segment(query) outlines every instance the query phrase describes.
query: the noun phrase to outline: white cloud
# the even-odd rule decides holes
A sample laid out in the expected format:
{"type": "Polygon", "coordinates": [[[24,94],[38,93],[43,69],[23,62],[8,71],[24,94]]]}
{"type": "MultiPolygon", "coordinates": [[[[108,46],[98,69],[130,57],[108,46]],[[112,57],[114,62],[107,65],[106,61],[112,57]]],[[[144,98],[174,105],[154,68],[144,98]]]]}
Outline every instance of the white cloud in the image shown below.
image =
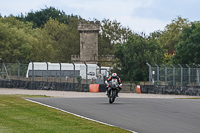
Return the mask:
{"type": "Polygon", "coordinates": [[[7,16],[11,14],[15,15],[16,16],[21,14],[22,13],[24,14],[30,12],[32,10],[34,11],[39,10],[45,8],[45,3],[48,3],[48,0],[6,0],[2,2],[1,1],[0,9],[0,13],[4,16],[6,15],[7,16]]]}
{"type": "Polygon", "coordinates": [[[80,13],[77,15],[88,17],[84,19],[93,18],[105,18],[116,17],[125,15],[130,14],[133,10],[141,5],[141,2],[130,0],[124,0],[126,1],[118,0],[101,0],[85,1],[75,0],[72,4],[72,2],[62,0],[63,3],[61,3],[68,6],[66,8],[73,10],[73,14],[75,14],[80,13]]]}
{"type": "Polygon", "coordinates": [[[63,10],[67,15],[71,15],[71,14],[80,16],[85,19],[89,20],[93,20],[95,18],[101,21],[105,18],[105,19],[116,20],[122,24],[125,27],[129,26],[129,27],[136,32],[144,32],[147,34],[156,30],[163,30],[166,25],[170,23],[172,19],[173,19],[179,15],[190,20],[198,20],[199,16],[198,12],[200,11],[199,5],[200,1],[196,0],[179,0],[173,1],[175,0],[141,0],[9,0],[1,1],[0,8],[0,12],[2,16],[6,15],[7,16],[11,14],[15,15],[24,14],[30,12],[31,10],[36,11],[41,9],[45,9],[45,5],[48,7],[52,6],[62,11],[63,10]]]}
{"type": "Polygon", "coordinates": [[[128,27],[136,33],[140,33],[143,32],[147,35],[150,35],[148,34],[158,30],[164,30],[164,27],[170,22],[166,22],[156,19],[142,18],[136,17],[132,18],[128,16],[123,16],[118,18],[118,22],[120,22],[124,27],[128,27]]]}

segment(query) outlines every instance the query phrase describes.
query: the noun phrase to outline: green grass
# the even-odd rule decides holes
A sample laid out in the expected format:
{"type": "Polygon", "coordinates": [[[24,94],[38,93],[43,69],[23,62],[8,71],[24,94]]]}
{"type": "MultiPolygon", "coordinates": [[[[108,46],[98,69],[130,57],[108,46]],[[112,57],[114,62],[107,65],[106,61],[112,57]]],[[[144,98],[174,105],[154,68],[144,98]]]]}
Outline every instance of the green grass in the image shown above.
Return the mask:
{"type": "Polygon", "coordinates": [[[178,99],[200,99],[200,97],[194,97],[192,98],[175,98],[178,99]]]}
{"type": "Polygon", "coordinates": [[[45,96],[41,96],[19,95],[0,95],[0,133],[128,133],[129,131],[124,130],[120,128],[108,126],[95,122],[83,119],[64,112],[51,108],[24,100],[23,98],[43,97],[47,97],[45,96]]]}

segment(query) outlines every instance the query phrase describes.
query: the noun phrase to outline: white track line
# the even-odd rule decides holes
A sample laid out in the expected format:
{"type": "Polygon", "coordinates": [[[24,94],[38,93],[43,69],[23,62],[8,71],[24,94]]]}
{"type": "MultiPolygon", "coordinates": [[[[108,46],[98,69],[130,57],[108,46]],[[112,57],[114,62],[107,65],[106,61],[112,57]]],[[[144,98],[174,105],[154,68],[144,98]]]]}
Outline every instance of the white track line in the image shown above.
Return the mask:
{"type": "MultiPolygon", "coordinates": [[[[81,118],[89,120],[100,123],[106,125],[116,127],[118,127],[107,123],[96,120],[86,117],[73,113],[65,110],[54,107],[49,105],[38,102],[33,100],[27,99],[25,97],[25,100],[35,103],[45,106],[59,110],[73,115],[81,118]]],[[[138,132],[127,129],[124,130],[127,130],[133,133],[138,133],[138,132]]],[[[123,127],[122,129],[124,129],[123,127]]]]}

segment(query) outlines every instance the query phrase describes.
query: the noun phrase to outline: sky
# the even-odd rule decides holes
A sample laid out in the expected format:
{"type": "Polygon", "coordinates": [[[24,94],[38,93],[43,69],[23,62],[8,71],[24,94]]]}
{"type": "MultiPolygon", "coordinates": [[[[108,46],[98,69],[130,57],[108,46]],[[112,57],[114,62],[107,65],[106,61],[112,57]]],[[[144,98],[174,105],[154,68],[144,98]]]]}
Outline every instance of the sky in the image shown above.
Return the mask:
{"type": "Polygon", "coordinates": [[[115,20],[120,23],[124,27],[129,27],[133,32],[138,33],[144,32],[147,35],[155,31],[159,30],[163,31],[166,26],[171,23],[173,19],[177,18],[179,16],[187,19],[191,22],[196,21],[200,21],[200,10],[199,6],[200,4],[200,0],[0,0],[0,12],[1,16],[8,16],[11,14],[15,16],[22,14],[26,15],[29,11],[39,11],[48,7],[54,7],[59,10],[64,11],[67,15],[71,15],[71,14],[80,16],[84,19],[92,21],[92,20],[96,19],[100,21],[104,19],[108,19],[112,21],[115,20]]]}

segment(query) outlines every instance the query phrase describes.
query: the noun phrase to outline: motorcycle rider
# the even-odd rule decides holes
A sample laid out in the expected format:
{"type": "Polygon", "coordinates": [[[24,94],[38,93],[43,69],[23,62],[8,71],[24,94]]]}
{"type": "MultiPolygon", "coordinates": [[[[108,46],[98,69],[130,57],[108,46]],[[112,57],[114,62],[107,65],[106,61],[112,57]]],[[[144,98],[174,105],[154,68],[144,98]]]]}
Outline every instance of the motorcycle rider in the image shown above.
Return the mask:
{"type": "Polygon", "coordinates": [[[113,73],[112,76],[111,76],[104,82],[107,84],[106,89],[106,95],[108,95],[109,82],[113,79],[117,79],[119,85],[119,89],[118,87],[116,95],[118,98],[118,92],[122,89],[121,86],[122,86],[121,79],[120,79],[118,75],[117,77],[117,73],[113,73]]]}

